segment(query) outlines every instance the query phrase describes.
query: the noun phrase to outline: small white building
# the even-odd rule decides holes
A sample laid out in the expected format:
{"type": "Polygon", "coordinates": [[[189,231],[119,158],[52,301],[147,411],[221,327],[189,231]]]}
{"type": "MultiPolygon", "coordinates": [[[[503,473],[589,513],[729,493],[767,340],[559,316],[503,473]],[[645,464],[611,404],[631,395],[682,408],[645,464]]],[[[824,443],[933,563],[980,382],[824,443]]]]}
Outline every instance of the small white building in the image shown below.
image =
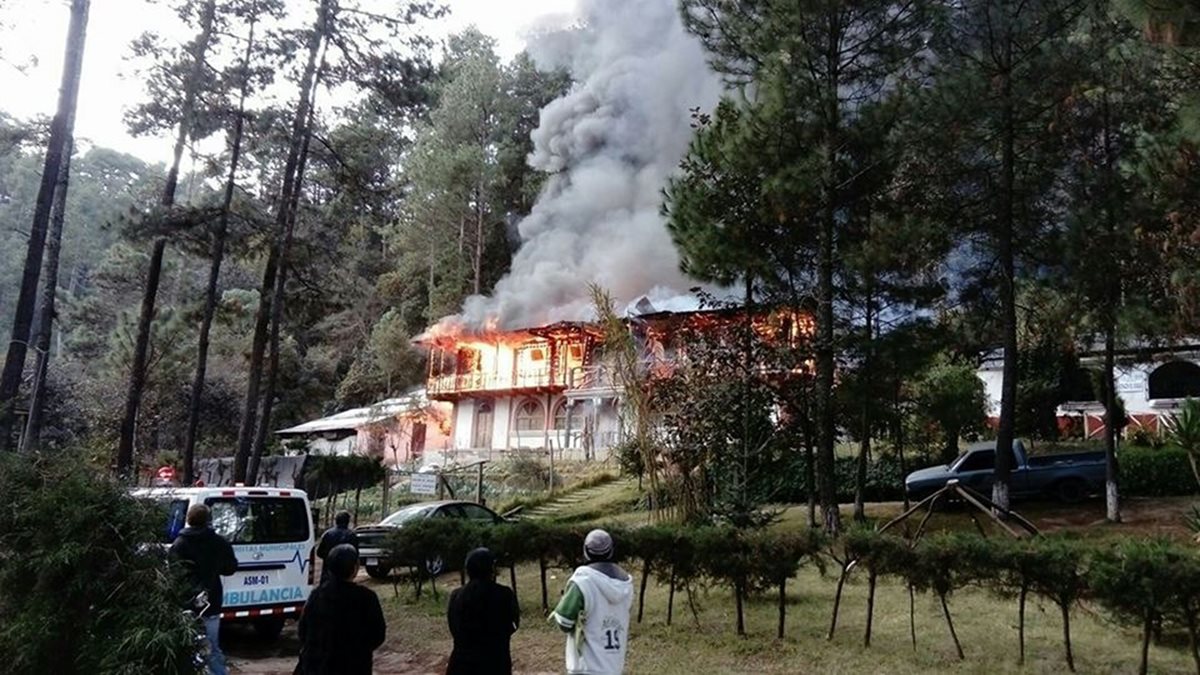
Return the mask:
{"type": "Polygon", "coordinates": [[[399,465],[420,459],[428,451],[450,447],[451,405],[429,399],[424,388],[417,388],[402,396],[381,401],[370,406],[352,409],[275,432],[284,441],[298,439],[304,441],[310,454],[343,456],[358,454],[383,458],[384,464],[399,465]]]}
{"type": "MultiPolygon", "coordinates": [[[[1174,413],[1187,397],[1200,398],[1200,342],[1189,341],[1183,344],[1157,347],[1141,346],[1117,351],[1114,376],[1116,391],[1124,404],[1129,423],[1124,432],[1131,433],[1141,428],[1155,434],[1161,430],[1164,418],[1174,413]]],[[[1088,438],[1099,438],[1104,432],[1104,408],[1096,391],[1089,397],[1063,402],[1057,410],[1060,429],[1075,429],[1088,438]]],[[[1003,363],[999,353],[986,357],[976,374],[984,383],[988,399],[989,423],[998,423],[1003,363]]],[[[1086,370],[1099,370],[1103,364],[1103,350],[1092,348],[1080,355],[1080,364],[1086,370]]]]}

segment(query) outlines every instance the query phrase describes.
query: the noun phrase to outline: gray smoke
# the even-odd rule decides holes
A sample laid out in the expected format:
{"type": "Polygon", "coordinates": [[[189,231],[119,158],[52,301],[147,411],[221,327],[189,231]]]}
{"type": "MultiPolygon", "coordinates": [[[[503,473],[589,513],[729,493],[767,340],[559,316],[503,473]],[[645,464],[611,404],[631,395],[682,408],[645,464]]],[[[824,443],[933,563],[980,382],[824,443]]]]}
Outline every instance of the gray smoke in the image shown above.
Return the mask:
{"type": "Polygon", "coordinates": [[[690,109],[711,110],[721,94],[720,80],[709,70],[700,44],[683,29],[674,0],[580,0],[581,29],[550,35],[531,51],[542,61],[568,65],[577,84],[572,91],[545,107],[532,137],[535,148],[528,161],[532,167],[553,174],[530,214],[518,226],[521,244],[508,275],[498,282],[491,297],[468,297],[461,315],[442,321],[470,329],[491,325],[515,329],[562,320],[585,320],[593,316],[587,286],[594,282],[607,289],[621,306],[647,295],[659,306],[677,305],[677,299],[695,284],[678,271],[679,258],[659,212],[664,184],[684,154],[692,134],[690,109]]]}

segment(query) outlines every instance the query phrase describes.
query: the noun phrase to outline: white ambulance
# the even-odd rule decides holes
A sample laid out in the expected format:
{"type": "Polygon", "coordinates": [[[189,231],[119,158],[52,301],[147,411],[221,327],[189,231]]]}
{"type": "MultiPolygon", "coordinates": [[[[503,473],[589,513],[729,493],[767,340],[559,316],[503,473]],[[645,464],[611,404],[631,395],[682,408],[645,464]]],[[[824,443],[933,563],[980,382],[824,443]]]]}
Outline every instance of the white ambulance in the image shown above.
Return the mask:
{"type": "Polygon", "coordinates": [[[193,504],[206,504],[211,510],[211,527],[231,543],[239,563],[237,573],[223,579],[222,621],[252,621],[257,631],[267,637],[277,637],[286,619],[297,618],[313,586],[315,552],[314,531],[308,498],[304,490],[239,486],[177,488],[171,487],[141,488],[131,491],[135,498],[155,501],[166,507],[168,516],[163,528],[161,542],[169,545],[184,527],[187,510],[193,504]]]}

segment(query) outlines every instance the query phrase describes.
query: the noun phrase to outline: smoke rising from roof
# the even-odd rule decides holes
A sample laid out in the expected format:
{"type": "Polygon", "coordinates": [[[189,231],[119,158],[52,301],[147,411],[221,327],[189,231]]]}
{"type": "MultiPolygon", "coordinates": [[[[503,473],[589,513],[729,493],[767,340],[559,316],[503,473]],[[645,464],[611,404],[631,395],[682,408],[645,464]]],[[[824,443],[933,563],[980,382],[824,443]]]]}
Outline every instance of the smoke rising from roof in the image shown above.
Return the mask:
{"type": "Polygon", "coordinates": [[[593,317],[587,286],[594,282],[608,290],[619,304],[633,303],[646,294],[657,305],[666,305],[695,285],[679,271],[679,258],[659,211],[665,182],[685,153],[692,135],[690,109],[714,107],[721,93],[720,81],[707,65],[702,47],[682,26],[675,0],[581,0],[579,14],[584,28],[551,36],[530,48],[536,59],[569,67],[576,84],[570,92],[542,109],[539,126],[533,133],[534,152],[527,158],[532,167],[552,174],[529,216],[518,225],[521,244],[508,275],[499,281],[490,297],[468,297],[461,315],[442,320],[468,328],[517,328],[563,320],[585,320],[593,317]]]}

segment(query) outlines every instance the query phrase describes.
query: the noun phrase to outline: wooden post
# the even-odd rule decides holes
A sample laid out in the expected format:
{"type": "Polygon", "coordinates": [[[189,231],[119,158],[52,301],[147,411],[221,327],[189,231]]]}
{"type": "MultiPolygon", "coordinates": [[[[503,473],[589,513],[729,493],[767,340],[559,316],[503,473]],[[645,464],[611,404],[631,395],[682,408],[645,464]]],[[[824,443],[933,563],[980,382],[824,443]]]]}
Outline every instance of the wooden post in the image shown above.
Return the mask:
{"type": "Polygon", "coordinates": [[[477,480],[475,500],[477,504],[483,504],[483,470],[485,462],[478,462],[477,480]]]}

